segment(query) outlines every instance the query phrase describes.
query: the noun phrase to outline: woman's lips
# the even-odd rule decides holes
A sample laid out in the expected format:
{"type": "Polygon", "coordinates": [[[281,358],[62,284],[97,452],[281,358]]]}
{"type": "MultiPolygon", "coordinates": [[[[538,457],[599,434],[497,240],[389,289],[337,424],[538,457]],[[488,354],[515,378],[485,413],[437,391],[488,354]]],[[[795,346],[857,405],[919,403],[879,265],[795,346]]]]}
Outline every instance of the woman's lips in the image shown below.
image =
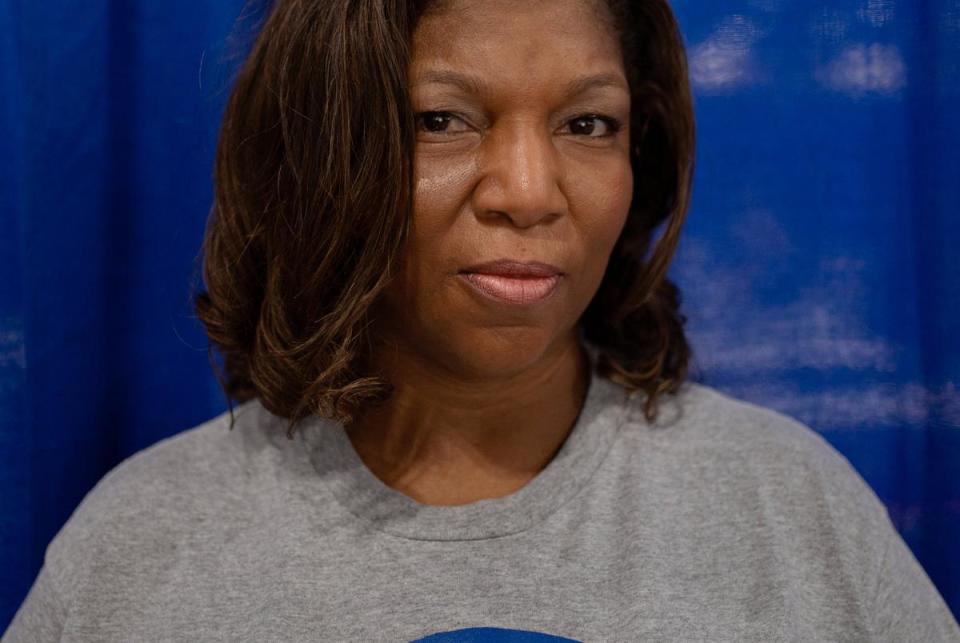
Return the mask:
{"type": "Polygon", "coordinates": [[[561,278],[559,274],[544,277],[518,276],[470,272],[462,272],[458,276],[478,293],[491,299],[512,304],[526,305],[536,303],[547,299],[555,290],[561,278]]]}

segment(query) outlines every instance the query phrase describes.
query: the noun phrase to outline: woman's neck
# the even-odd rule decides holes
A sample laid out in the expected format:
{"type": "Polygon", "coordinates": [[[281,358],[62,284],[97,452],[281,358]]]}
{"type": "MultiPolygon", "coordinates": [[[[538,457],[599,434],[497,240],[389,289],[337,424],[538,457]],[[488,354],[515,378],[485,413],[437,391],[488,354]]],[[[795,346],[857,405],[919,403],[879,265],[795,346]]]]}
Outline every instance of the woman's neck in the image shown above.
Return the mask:
{"type": "Polygon", "coordinates": [[[364,464],[384,483],[425,505],[456,505],[508,495],[523,487],[553,459],[574,426],[583,405],[589,381],[589,359],[575,332],[571,337],[529,369],[508,379],[464,382],[451,377],[449,371],[433,368],[421,357],[401,349],[381,353],[394,356],[390,362],[377,364],[396,388],[387,403],[369,410],[347,427],[347,434],[364,464]]]}

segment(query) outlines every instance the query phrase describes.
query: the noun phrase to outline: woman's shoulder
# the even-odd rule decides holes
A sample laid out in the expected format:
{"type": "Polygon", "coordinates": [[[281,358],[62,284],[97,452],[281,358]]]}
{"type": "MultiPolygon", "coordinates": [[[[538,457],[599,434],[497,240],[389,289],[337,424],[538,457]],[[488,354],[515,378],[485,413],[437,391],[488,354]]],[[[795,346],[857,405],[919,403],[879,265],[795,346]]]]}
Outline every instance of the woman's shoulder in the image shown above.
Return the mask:
{"type": "Polygon", "coordinates": [[[670,507],[683,506],[686,513],[701,511],[707,516],[725,515],[732,521],[787,526],[792,538],[818,551],[829,541],[852,557],[861,557],[850,569],[874,568],[878,558],[896,532],[886,506],[845,455],[809,425],[778,410],[736,397],[711,386],[689,380],[662,406],[663,413],[653,424],[635,420],[627,429],[628,465],[642,483],[653,486],[655,496],[670,507]]]}
{"type": "Polygon", "coordinates": [[[278,473],[295,448],[294,442],[288,439],[274,416],[266,412],[256,399],[235,406],[233,413],[235,420],[231,428],[230,412],[226,411],[200,424],[163,439],[125,458],[105,474],[85,496],[47,547],[46,564],[58,585],[69,588],[79,581],[87,560],[120,557],[132,551],[163,550],[189,537],[192,532],[223,518],[242,515],[257,501],[250,492],[269,488],[270,483],[276,484],[278,473]]]}
{"type": "MultiPolygon", "coordinates": [[[[681,434],[685,439],[700,442],[716,440],[725,441],[746,435],[750,437],[775,441],[787,445],[799,446],[808,444],[813,429],[798,420],[771,407],[742,399],[713,386],[693,380],[685,380],[675,393],[664,393],[659,399],[657,419],[648,426],[655,433],[668,433],[681,434]]],[[[637,419],[639,397],[635,396],[633,419],[637,419]]]]}
{"type": "Polygon", "coordinates": [[[253,474],[258,464],[258,458],[279,447],[279,442],[264,430],[266,412],[257,400],[251,400],[234,407],[232,427],[230,411],[225,411],[197,425],[162,439],[126,457],[105,474],[88,494],[84,502],[93,501],[103,506],[127,507],[129,499],[136,498],[141,500],[153,496],[158,500],[190,488],[209,489],[237,484],[239,478],[253,474]]]}
{"type": "MultiPolygon", "coordinates": [[[[660,520],[678,534],[695,533],[697,549],[719,541],[726,557],[745,547],[744,562],[755,557],[760,565],[768,550],[781,567],[779,572],[810,593],[797,599],[818,609],[841,609],[838,618],[848,618],[850,609],[860,610],[872,636],[886,640],[954,640],[958,629],[944,601],[897,530],[884,503],[846,457],[812,427],[781,411],[739,398],[703,383],[687,382],[664,402],[662,416],[649,424],[636,412],[625,434],[628,446],[620,460],[635,474],[629,494],[643,497],[645,508],[656,507],[660,512],[643,518],[647,521],[660,520]],[[830,597],[841,593],[852,602],[839,606],[830,597]]],[[[744,578],[750,573],[745,562],[744,578]]]]}
{"type": "Polygon", "coordinates": [[[638,449],[652,452],[679,467],[690,466],[727,483],[749,481],[751,485],[770,488],[771,496],[780,495],[786,500],[799,501],[803,495],[812,503],[825,502],[859,514],[866,520],[888,521],[887,510],[873,490],[848,459],[819,432],[807,424],[779,410],[740,398],[709,385],[693,381],[685,381],[676,394],[666,396],[655,422],[644,421],[639,403],[633,405],[628,431],[638,449]]]}
{"type": "Polygon", "coordinates": [[[679,449],[719,449],[777,457],[806,458],[836,462],[837,457],[844,458],[820,433],[807,424],[775,408],[740,398],[707,384],[689,380],[684,382],[676,393],[661,396],[656,419],[649,423],[643,419],[639,399],[631,405],[630,423],[638,427],[649,439],[679,449]]]}

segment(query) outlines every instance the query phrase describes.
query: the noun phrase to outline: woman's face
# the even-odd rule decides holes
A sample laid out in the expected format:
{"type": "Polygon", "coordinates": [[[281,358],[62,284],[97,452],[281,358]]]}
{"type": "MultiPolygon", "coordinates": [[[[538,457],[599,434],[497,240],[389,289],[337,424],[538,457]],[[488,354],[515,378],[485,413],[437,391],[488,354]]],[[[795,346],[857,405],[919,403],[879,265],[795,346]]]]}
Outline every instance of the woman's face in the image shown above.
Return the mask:
{"type": "Polygon", "coordinates": [[[400,276],[387,293],[389,331],[404,347],[465,378],[505,377],[521,372],[570,342],[578,321],[600,285],[610,254],[626,220],[633,184],[629,153],[630,96],[617,37],[606,22],[605,8],[583,0],[459,0],[420,20],[414,35],[410,79],[411,100],[417,116],[414,211],[409,242],[400,276]],[[471,274],[464,269],[500,259],[551,264],[562,273],[556,277],[520,278],[497,266],[471,274]]]}

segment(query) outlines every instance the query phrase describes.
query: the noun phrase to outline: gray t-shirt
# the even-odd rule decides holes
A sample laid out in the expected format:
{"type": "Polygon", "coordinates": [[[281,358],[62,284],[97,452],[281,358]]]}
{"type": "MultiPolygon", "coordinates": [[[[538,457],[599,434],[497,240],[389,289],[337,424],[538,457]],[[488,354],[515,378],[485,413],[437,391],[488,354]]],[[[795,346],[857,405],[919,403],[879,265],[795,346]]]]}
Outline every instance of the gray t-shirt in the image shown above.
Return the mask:
{"type": "Polygon", "coordinates": [[[960,629],[945,603],[891,523],[885,508],[847,460],[811,429],[777,412],[726,396],[710,387],[688,381],[676,397],[666,398],[656,424],[643,420],[640,396],[594,374],[581,415],[557,455],[533,480],[512,495],[459,506],[424,506],[385,485],[366,468],[339,424],[315,418],[289,441],[282,422],[254,400],[239,406],[232,432],[227,414],[153,445],[118,465],[90,492],[46,550],[45,565],[2,641],[564,641],[960,641],[960,629]]]}

